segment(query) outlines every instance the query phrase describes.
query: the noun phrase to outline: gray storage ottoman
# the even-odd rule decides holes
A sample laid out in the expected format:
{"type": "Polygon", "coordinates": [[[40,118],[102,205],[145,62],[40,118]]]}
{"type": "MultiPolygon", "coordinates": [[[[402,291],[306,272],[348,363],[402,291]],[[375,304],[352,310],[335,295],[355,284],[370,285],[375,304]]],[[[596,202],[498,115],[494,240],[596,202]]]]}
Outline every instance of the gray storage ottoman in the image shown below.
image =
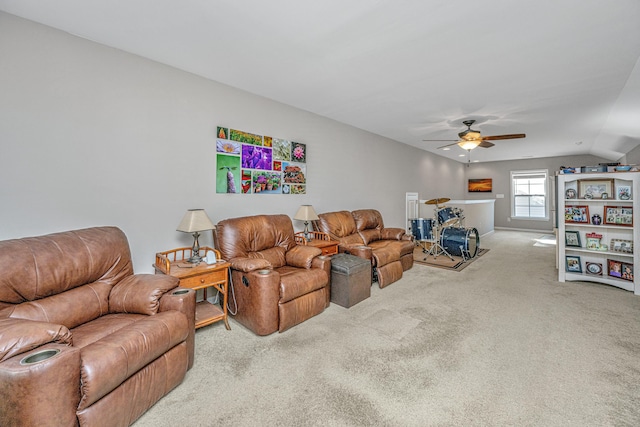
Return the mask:
{"type": "Polygon", "coordinates": [[[349,254],[340,253],[332,256],[331,263],[331,288],[330,301],[344,307],[348,308],[369,297],[371,292],[371,261],[349,254]]]}

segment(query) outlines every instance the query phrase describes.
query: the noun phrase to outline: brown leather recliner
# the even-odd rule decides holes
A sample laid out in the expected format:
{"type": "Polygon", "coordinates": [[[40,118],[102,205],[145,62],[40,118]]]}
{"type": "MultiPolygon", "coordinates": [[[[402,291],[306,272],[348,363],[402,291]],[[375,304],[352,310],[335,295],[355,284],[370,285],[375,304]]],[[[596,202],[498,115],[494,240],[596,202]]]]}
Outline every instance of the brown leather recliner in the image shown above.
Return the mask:
{"type": "Polygon", "coordinates": [[[181,382],[193,363],[194,345],[195,291],[178,287],[178,280],[170,276],[143,274],[134,275],[128,242],[123,232],[114,226],[93,228],[0,242],[0,421],[2,425],[21,426],[126,426],[131,424],[158,400],[181,382]]]}
{"type": "Polygon", "coordinates": [[[313,223],[315,229],[329,234],[332,239],[339,241],[339,251],[349,253],[372,261],[374,280],[378,282],[380,289],[400,279],[404,270],[410,269],[413,265],[413,255],[414,245],[412,236],[406,234],[403,228],[385,228],[382,217],[379,211],[372,209],[364,209],[352,211],[341,211],[318,214],[319,219],[313,223]]]}
{"type": "MultiPolygon", "coordinates": [[[[231,263],[232,288],[230,292],[231,298],[235,297],[236,313],[233,318],[258,335],[267,335],[277,331],[282,332],[322,312],[330,304],[330,258],[321,256],[321,250],[310,246],[296,245],[291,219],[285,215],[258,215],[246,217],[227,219],[219,222],[214,231],[214,241],[223,258],[231,263]]],[[[229,304],[233,307],[234,303],[232,299],[229,304]]]]}

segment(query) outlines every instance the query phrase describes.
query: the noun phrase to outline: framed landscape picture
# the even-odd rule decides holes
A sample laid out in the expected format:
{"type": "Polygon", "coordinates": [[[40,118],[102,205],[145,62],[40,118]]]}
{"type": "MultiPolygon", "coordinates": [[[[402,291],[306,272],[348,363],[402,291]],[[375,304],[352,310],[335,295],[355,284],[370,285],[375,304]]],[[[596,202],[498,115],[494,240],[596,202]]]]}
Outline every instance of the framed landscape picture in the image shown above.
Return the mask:
{"type": "Polygon", "coordinates": [[[579,198],[582,199],[601,199],[614,198],[613,192],[612,194],[614,179],[603,179],[601,180],[578,180],[579,198]]]}
{"type": "Polygon", "coordinates": [[[468,192],[492,192],[492,178],[485,178],[483,179],[468,179],[468,192]]]}

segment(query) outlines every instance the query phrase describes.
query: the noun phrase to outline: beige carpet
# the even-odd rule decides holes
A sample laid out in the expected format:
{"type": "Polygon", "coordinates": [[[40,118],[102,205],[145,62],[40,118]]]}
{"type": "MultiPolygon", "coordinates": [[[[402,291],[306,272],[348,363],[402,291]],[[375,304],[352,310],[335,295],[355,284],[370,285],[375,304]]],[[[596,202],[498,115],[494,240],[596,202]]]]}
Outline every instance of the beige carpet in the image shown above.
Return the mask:
{"type": "Polygon", "coordinates": [[[284,333],[259,338],[232,320],[230,332],[220,323],[198,330],[196,337],[196,362],[183,383],[141,417],[135,427],[191,426],[640,426],[640,296],[608,286],[576,282],[557,283],[554,246],[533,246],[542,234],[500,231],[483,238],[483,247],[490,248],[489,255],[480,258],[458,273],[417,264],[399,281],[382,289],[373,285],[371,297],[348,309],[333,304],[323,313],[284,333]]]}

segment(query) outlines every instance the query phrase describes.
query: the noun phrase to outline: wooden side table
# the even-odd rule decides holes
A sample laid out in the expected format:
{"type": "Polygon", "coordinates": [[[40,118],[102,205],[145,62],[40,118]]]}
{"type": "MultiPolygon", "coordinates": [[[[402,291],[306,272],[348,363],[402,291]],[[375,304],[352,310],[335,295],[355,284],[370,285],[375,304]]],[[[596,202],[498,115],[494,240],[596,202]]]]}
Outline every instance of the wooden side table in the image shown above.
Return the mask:
{"type": "Polygon", "coordinates": [[[180,286],[196,290],[203,289],[203,300],[196,303],[195,327],[196,329],[209,325],[218,321],[223,320],[227,330],[230,330],[228,319],[227,303],[230,263],[220,260],[220,252],[215,249],[203,246],[200,250],[200,255],[204,257],[208,251],[213,251],[219,261],[210,265],[203,261],[199,264],[194,266],[186,261],[190,257],[192,252],[191,248],[180,248],[156,254],[156,260],[154,267],[156,274],[166,274],[178,278],[180,282],[180,286]],[[215,288],[220,294],[222,299],[222,308],[207,301],[207,288],[215,288]]]}
{"type": "Polygon", "coordinates": [[[299,245],[303,245],[316,247],[322,249],[322,255],[333,255],[338,253],[338,249],[339,241],[331,240],[329,235],[327,233],[314,231],[309,231],[310,241],[307,241],[304,235],[304,232],[299,232],[294,234],[295,242],[299,245]]]}

